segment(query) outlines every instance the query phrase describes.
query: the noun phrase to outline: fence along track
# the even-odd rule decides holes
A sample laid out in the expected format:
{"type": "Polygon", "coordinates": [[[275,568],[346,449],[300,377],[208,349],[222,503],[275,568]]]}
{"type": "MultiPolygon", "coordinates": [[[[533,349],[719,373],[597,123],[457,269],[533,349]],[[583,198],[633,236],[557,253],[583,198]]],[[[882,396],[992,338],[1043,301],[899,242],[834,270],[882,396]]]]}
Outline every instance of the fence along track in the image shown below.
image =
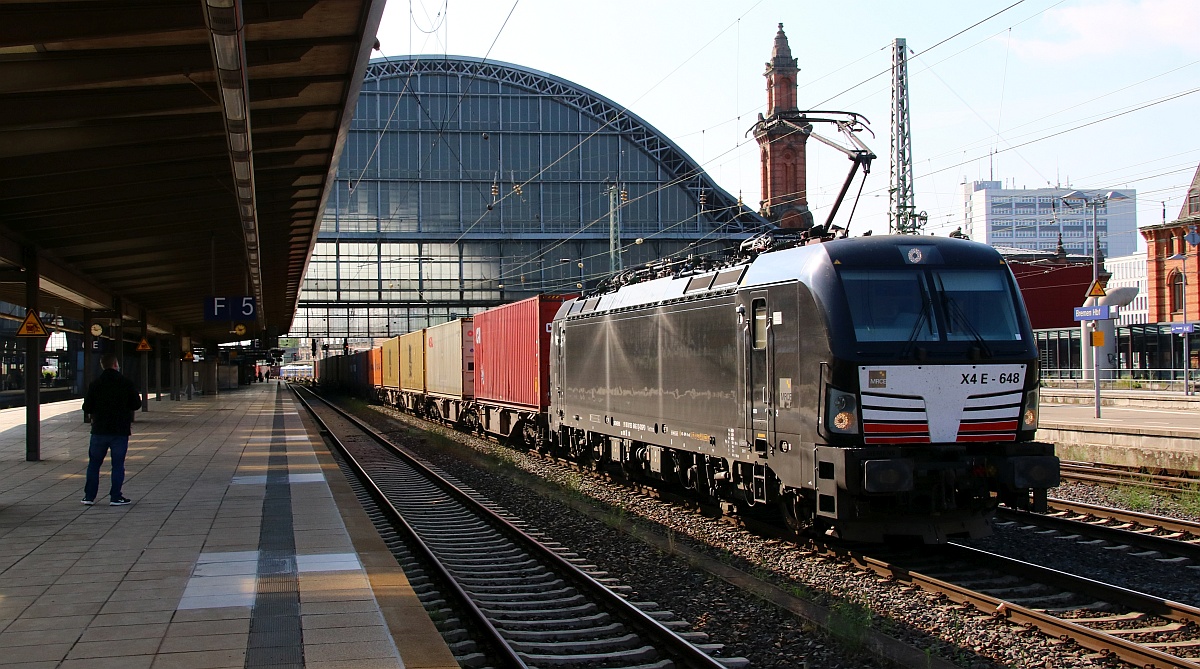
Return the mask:
{"type": "Polygon", "coordinates": [[[322,410],[303,402],[327,431],[326,423],[316,413],[332,412],[368,437],[339,440],[330,432],[330,437],[349,465],[371,480],[364,482],[380,505],[420,544],[422,550],[455,592],[480,629],[505,650],[505,667],[681,667],[715,669],[746,666],[743,658],[715,658],[668,628],[672,615],[665,612],[646,613],[572,563],[571,557],[543,544],[501,514],[487,501],[436,473],[370,428],[327,402],[322,410]]]}

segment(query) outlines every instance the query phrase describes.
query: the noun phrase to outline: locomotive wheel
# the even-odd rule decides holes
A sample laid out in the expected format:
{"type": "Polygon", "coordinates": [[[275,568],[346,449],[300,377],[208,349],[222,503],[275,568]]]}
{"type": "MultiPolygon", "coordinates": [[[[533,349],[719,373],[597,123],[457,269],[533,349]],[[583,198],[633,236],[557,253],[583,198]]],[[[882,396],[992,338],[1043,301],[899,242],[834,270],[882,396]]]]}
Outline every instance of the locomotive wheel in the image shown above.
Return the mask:
{"type": "Polygon", "coordinates": [[[585,464],[592,459],[592,451],[583,434],[572,432],[564,438],[567,444],[569,457],[573,460],[581,464],[585,464]]]}
{"type": "Polygon", "coordinates": [[[813,523],[811,508],[800,496],[793,492],[788,492],[780,496],[779,505],[784,523],[790,531],[799,533],[811,527],[813,523]]]}

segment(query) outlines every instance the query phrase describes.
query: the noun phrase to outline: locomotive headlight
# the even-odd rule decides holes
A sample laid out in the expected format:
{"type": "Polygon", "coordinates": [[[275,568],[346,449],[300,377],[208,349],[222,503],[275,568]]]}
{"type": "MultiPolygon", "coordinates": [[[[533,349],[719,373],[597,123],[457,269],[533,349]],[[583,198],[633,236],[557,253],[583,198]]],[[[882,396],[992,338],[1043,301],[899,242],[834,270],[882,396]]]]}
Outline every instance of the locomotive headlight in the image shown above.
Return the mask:
{"type": "Polygon", "coordinates": [[[1038,390],[1034,389],[1026,393],[1022,413],[1020,430],[1025,431],[1036,430],[1038,426],[1038,421],[1039,401],[1038,390]]]}
{"type": "Polygon", "coordinates": [[[827,392],[827,426],[833,432],[845,434],[858,434],[857,402],[854,394],[841,391],[829,386],[827,392]]]}

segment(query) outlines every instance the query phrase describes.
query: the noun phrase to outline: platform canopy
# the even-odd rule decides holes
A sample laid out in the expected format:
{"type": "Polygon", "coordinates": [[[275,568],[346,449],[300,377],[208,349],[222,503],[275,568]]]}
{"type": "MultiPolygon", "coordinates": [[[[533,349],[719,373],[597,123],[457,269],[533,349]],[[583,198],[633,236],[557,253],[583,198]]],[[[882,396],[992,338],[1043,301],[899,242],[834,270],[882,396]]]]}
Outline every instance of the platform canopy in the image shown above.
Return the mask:
{"type": "Polygon", "coordinates": [[[85,308],[98,312],[96,318],[139,320],[144,311],[151,332],[187,335],[207,343],[290,329],[304,275],[384,7],[384,0],[158,0],[146,2],[36,0],[0,3],[0,300],[25,306],[28,268],[38,269],[40,310],[82,320],[85,308]],[[205,305],[214,297],[256,297],[257,318],[205,319],[205,305]],[[249,334],[234,334],[239,321],[249,334]]]}

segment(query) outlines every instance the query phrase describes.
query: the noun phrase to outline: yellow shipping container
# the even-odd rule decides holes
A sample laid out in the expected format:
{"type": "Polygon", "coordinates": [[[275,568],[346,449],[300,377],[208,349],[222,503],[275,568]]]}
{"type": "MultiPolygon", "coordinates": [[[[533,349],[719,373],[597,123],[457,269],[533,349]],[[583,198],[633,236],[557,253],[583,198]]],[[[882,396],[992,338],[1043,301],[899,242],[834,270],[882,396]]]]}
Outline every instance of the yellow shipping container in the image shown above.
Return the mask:
{"type": "Polygon", "coordinates": [[[405,391],[425,392],[425,343],[424,345],[425,331],[421,329],[398,337],[398,352],[400,388],[405,391]]]}
{"type": "Polygon", "coordinates": [[[384,387],[393,388],[399,388],[399,350],[398,337],[386,340],[383,344],[382,349],[382,383],[384,387]]]}

